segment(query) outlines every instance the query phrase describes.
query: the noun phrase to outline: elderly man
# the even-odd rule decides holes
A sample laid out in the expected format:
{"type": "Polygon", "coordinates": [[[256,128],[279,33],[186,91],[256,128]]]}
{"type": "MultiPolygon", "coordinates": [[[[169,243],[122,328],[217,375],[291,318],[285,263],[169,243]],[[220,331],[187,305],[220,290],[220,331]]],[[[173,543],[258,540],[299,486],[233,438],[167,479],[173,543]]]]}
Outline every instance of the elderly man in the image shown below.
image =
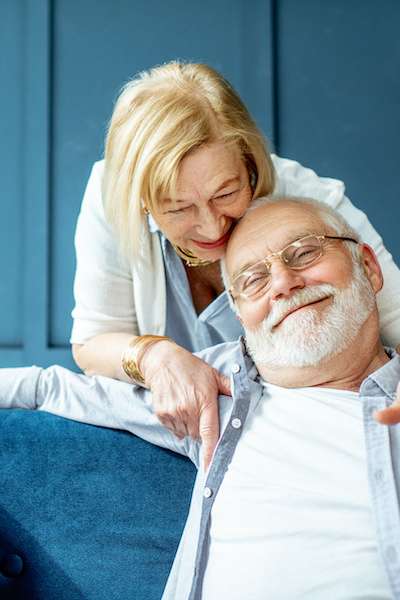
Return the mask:
{"type": "Polygon", "coordinates": [[[202,353],[208,361],[223,372],[232,374],[233,398],[220,397],[221,437],[209,469],[204,473],[201,444],[188,438],[179,440],[161,426],[151,411],[151,396],[146,390],[101,377],[89,378],[58,367],[3,370],[0,380],[0,406],[35,408],[84,422],[126,429],[152,442],[189,456],[199,468],[188,519],[163,598],[173,600],[249,600],[311,598],[318,600],[360,598],[400,598],[400,523],[397,491],[400,485],[398,454],[400,430],[381,427],[374,418],[375,411],[390,411],[400,376],[400,359],[380,342],[375,295],[383,285],[380,268],[371,248],[359,242],[356,235],[340,217],[321,203],[293,198],[280,198],[262,202],[247,213],[231,236],[226,258],[225,277],[233,305],[245,328],[248,355],[241,342],[221,345],[202,353]]]}

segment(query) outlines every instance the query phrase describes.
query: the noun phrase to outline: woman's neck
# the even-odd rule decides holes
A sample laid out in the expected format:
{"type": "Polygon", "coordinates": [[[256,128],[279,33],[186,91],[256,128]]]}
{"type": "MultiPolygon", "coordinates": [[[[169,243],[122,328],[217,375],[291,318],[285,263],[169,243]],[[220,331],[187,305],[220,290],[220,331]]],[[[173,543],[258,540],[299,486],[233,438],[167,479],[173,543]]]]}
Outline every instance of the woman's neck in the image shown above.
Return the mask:
{"type": "Polygon", "coordinates": [[[224,291],[224,288],[220,271],[220,264],[219,261],[203,267],[191,267],[185,266],[193,301],[197,314],[199,314],[218,296],[224,291]]]}

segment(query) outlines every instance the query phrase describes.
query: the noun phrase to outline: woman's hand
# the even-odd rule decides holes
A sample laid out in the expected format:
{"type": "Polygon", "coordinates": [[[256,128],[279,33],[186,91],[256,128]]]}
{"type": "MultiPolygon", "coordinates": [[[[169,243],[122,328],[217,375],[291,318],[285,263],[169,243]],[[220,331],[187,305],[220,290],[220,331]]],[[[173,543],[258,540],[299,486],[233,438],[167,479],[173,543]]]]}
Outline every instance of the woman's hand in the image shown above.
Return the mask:
{"type": "Polygon", "coordinates": [[[400,382],[397,387],[397,394],[396,399],[390,407],[380,410],[375,413],[375,419],[380,423],[386,425],[392,425],[400,423],[400,382]]]}
{"type": "Polygon", "coordinates": [[[185,349],[168,340],[163,340],[152,345],[144,351],[140,359],[140,369],[144,377],[146,384],[152,392],[152,402],[155,413],[162,424],[180,439],[188,435],[195,439],[201,439],[203,447],[205,469],[208,468],[219,437],[218,394],[231,395],[229,379],[185,349]]]}

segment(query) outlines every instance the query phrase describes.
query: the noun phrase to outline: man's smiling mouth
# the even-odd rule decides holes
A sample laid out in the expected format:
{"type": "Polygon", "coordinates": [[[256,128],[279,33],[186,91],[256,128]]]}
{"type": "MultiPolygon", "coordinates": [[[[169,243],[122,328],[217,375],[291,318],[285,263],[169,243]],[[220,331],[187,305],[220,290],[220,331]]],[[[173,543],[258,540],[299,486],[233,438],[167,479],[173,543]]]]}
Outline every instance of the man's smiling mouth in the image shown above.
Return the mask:
{"type": "Polygon", "coordinates": [[[281,324],[287,317],[301,309],[310,307],[314,305],[316,305],[323,302],[328,299],[332,297],[330,296],[325,296],[325,297],[297,306],[287,311],[284,315],[280,317],[279,321],[273,325],[272,330],[273,330],[281,324]]]}

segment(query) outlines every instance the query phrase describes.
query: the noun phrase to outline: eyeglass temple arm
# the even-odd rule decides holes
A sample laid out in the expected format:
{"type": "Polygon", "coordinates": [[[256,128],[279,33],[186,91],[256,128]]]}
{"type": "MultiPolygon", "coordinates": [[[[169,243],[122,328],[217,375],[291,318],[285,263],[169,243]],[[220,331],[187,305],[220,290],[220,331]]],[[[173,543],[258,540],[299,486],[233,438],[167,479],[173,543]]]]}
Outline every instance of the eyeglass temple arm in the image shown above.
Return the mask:
{"type": "Polygon", "coordinates": [[[350,237],[340,236],[332,236],[326,235],[320,237],[328,239],[333,239],[347,241],[353,242],[357,244],[359,243],[359,241],[355,239],[350,237]]]}

